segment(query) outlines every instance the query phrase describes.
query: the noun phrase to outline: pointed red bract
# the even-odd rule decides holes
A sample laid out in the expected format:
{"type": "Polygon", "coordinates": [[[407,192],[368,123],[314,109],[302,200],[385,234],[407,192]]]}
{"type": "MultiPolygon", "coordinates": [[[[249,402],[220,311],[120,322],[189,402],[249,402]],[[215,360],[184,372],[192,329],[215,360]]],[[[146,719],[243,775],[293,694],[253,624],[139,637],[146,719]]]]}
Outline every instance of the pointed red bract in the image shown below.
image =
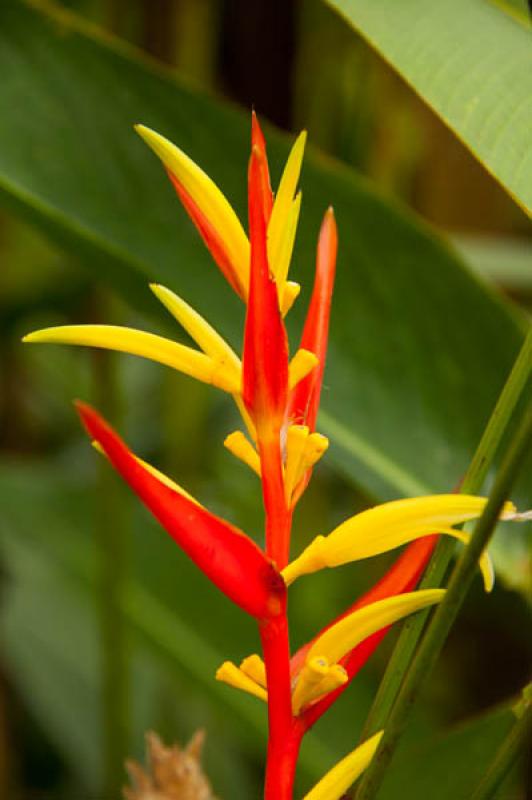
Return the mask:
{"type": "Polygon", "coordinates": [[[288,347],[286,333],[279,309],[277,288],[268,266],[264,194],[259,151],[255,147],[250,156],[249,172],[250,285],[244,339],[243,362],[243,399],[257,429],[257,441],[261,462],[263,494],[267,517],[267,552],[275,561],[278,569],[282,569],[288,561],[289,519],[285,500],[281,446],[281,431],[284,421],[287,400],[288,374],[288,347]]]}
{"type": "Polygon", "coordinates": [[[244,401],[258,428],[265,429],[280,428],[286,408],[288,376],[288,350],[286,333],[279,309],[277,287],[269,268],[267,252],[266,225],[264,214],[263,190],[258,150],[253,149],[249,167],[249,219],[251,254],[249,296],[245,330],[243,361],[243,383],[244,401]]]}
{"type": "Polygon", "coordinates": [[[289,405],[289,419],[298,424],[304,424],[314,431],[319,405],[327,347],[331,300],[334,283],[338,240],[336,224],[332,208],[329,208],[324,217],[320,231],[317,250],[315,282],[301,341],[301,347],[314,353],[319,358],[319,363],[311,373],[297,384],[292,393],[289,405]]]}
{"type": "Polygon", "coordinates": [[[187,213],[196,227],[219,269],[233,289],[243,300],[246,295],[246,288],[242,284],[241,279],[236,272],[226,251],[222,238],[202,211],[174,174],[167,169],[167,173],[187,213]]]}
{"type": "Polygon", "coordinates": [[[251,144],[253,149],[257,154],[259,164],[260,176],[262,191],[262,199],[264,216],[267,227],[269,222],[273,205],[273,196],[270,179],[265,139],[256,114],[253,110],[252,115],[251,144]]]}
{"type": "Polygon", "coordinates": [[[168,487],[142,466],[115,432],[93,409],[82,403],[76,403],[83,422],[91,438],[99,444],[112,464],[175,541],[189,557],[221,591],[246,612],[259,619],[272,618],[282,612],[285,604],[286,588],[283,580],[271,562],[254,542],[240,530],[210,513],[183,495],[168,487]]]}

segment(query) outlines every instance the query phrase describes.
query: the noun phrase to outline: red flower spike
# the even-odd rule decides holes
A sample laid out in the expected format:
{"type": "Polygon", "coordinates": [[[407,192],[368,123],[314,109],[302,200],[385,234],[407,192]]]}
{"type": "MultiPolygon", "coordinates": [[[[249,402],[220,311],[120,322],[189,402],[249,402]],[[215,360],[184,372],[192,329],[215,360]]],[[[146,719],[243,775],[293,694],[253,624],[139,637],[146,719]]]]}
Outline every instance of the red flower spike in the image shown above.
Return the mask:
{"type": "Polygon", "coordinates": [[[246,293],[246,287],[241,286],[233,267],[229,260],[223,243],[219,234],[208,219],[182,185],[175,175],[170,170],[166,169],[169,178],[191,220],[196,227],[219,269],[235,292],[244,300],[246,293]]]}
{"type": "Polygon", "coordinates": [[[287,397],[288,373],[288,350],[286,333],[279,309],[276,285],[268,265],[264,195],[259,151],[254,148],[250,159],[249,170],[249,218],[251,253],[249,297],[245,331],[243,361],[243,391],[244,401],[258,428],[266,429],[275,427],[280,429],[283,420],[287,397]]]}
{"type": "MultiPolygon", "coordinates": [[[[338,621],[357,609],[386,598],[411,591],[415,588],[431,556],[438,538],[437,536],[428,536],[409,545],[380,581],[322,630],[318,636],[338,621]]],[[[303,713],[302,720],[306,730],[313,726],[316,722],[340,696],[373,653],[390,628],[386,627],[370,636],[350,652],[341,662],[349,677],[348,682],[326,696],[303,713]]],[[[297,674],[303,663],[307,652],[313,640],[297,651],[291,659],[291,674],[297,674]]]]}
{"type": "Polygon", "coordinates": [[[117,434],[93,409],[85,404],[77,402],[77,409],[89,434],[101,447],[112,464],[174,540],[215,585],[243,610],[261,620],[271,619],[282,613],[285,607],[286,590],[283,580],[271,562],[251,539],[235,527],[210,513],[189,499],[165,485],[140,464],[117,434]]]}
{"type": "Polygon", "coordinates": [[[280,437],[285,414],[288,388],[288,347],[286,333],[279,309],[277,288],[268,266],[263,174],[260,151],[255,147],[252,151],[249,167],[249,221],[251,254],[249,295],[244,338],[243,363],[243,399],[256,427],[261,466],[264,500],[267,513],[267,552],[276,562],[278,569],[283,569],[288,559],[289,518],[285,502],[280,437]]]}
{"type": "Polygon", "coordinates": [[[324,217],[320,231],[317,250],[315,281],[311,300],[305,323],[300,347],[314,353],[319,358],[319,364],[308,376],[299,382],[292,392],[289,405],[289,419],[298,424],[305,424],[314,432],[319,405],[327,347],[331,300],[334,283],[338,241],[336,224],[333,209],[329,208],[324,217]]]}
{"type": "Polygon", "coordinates": [[[262,197],[265,221],[267,226],[269,222],[273,205],[273,195],[271,186],[265,139],[256,114],[252,110],[252,119],[251,138],[252,150],[256,151],[258,156],[260,168],[262,188],[262,197]]]}

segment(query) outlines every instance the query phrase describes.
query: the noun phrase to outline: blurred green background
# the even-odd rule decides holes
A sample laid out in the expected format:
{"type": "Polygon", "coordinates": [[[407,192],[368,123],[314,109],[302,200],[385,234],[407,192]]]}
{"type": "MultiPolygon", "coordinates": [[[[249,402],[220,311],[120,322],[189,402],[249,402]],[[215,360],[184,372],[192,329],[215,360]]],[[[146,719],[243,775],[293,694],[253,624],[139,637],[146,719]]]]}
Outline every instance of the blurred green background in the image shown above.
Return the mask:
{"type": "MultiPolygon", "coordinates": [[[[245,174],[250,106],[254,106],[270,134],[275,179],[291,138],[285,134],[308,128],[311,154],[303,176],[303,223],[295,255],[294,274],[306,283],[290,320],[293,345],[309,294],[314,245],[320,216],[333,201],[340,226],[339,288],[333,309],[330,366],[326,379],[322,428],[331,438],[331,451],[319,468],[296,517],[294,550],[368,503],[421,491],[450,491],[462,475],[519,346],[532,300],[532,265],[529,220],[433,113],[334,12],[317,0],[250,2],[237,0],[75,0],[58,5],[13,0],[0,5],[0,371],[0,796],[15,800],[110,800],[119,796],[125,756],[142,758],[144,732],[153,728],[168,741],[186,741],[199,726],[207,729],[206,769],[220,798],[259,798],[265,739],[264,708],[213,680],[221,660],[238,660],[259,647],[254,626],[213,591],[89,447],[71,406],[74,396],[91,401],[113,421],[138,453],[168,472],[208,505],[260,539],[261,509],[257,481],[220,446],[235,424],[234,411],[222,395],[161,367],[125,356],[67,348],[20,346],[24,332],[60,322],[110,322],[169,332],[179,337],[142,287],[152,278],[168,283],[238,343],[243,311],[227,293],[156,163],[131,133],[132,122],[151,124],[170,136],[217,179],[245,218],[245,174]]],[[[507,705],[526,682],[532,655],[530,628],[530,526],[500,533],[494,545],[500,579],[492,596],[484,597],[479,580],[445,650],[382,795],[386,798],[466,798],[510,723],[507,705]]],[[[298,782],[300,793],[354,745],[394,639],[390,635],[334,710],[322,721],[302,751],[298,782]]],[[[384,557],[303,581],[292,590],[291,615],[294,645],[302,642],[381,575],[390,559],[384,557]]],[[[498,796],[525,800],[526,769],[520,764],[498,796]]],[[[532,504],[530,480],[525,477],[516,493],[521,504],[532,504]]]]}

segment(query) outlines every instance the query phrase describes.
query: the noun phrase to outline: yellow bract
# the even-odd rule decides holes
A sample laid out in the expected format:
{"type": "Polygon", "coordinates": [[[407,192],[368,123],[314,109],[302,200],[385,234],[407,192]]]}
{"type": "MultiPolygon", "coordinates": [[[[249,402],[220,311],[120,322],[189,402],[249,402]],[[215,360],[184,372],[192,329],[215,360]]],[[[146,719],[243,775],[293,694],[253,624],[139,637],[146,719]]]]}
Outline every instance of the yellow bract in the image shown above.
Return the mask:
{"type": "MultiPolygon", "coordinates": [[[[235,281],[242,298],[247,301],[249,289],[249,273],[250,247],[248,238],[235,212],[226,197],[204,171],[179,148],[167,139],[144,125],[136,125],[135,129],[189,195],[213,228],[222,243],[227,260],[231,265],[235,281]]],[[[296,140],[289,155],[274,202],[268,229],[268,260],[278,288],[279,303],[283,316],[287,313],[300,291],[299,284],[287,281],[301,205],[301,192],[295,196],[301,168],[307,134],[303,131],[296,140]]]]}
{"type": "Polygon", "coordinates": [[[168,366],[206,383],[215,385],[228,392],[235,393],[240,391],[240,384],[236,381],[234,372],[219,362],[202,353],[163,337],[150,333],[125,327],[106,325],[74,325],[49,328],[31,333],[24,337],[23,341],[29,343],[56,343],[89,346],[118,351],[146,358],[168,366]]]}
{"type": "Polygon", "coordinates": [[[247,298],[249,283],[249,242],[240,222],[231,205],[216,185],[202,169],[174,144],[156,132],[142,125],[136,125],[135,129],[171,173],[175,176],[209,221],[223,242],[228,259],[232,266],[243,297],[247,298]]]}
{"type": "MultiPolygon", "coordinates": [[[[326,537],[319,536],[284,570],[283,575],[288,585],[299,576],[314,572],[325,567],[333,567],[353,561],[370,557],[396,548],[421,537],[435,533],[441,533],[455,536],[463,541],[466,535],[449,527],[480,516],[487,502],[485,498],[466,495],[451,494],[447,495],[437,495],[393,501],[367,510],[347,520],[326,537]]],[[[515,507],[510,503],[506,503],[500,518],[512,519],[515,507]]],[[[490,584],[488,562],[484,558],[482,562],[486,585],[490,584]]]]}
{"type": "Polygon", "coordinates": [[[269,244],[273,241],[270,237],[268,243],[268,256],[278,289],[279,303],[282,308],[287,277],[292,256],[299,217],[302,196],[300,191],[290,205],[281,235],[277,243],[277,250],[274,251],[273,244],[269,244]]]}
{"type": "Polygon", "coordinates": [[[284,290],[280,304],[280,308],[282,316],[285,317],[300,293],[301,288],[298,283],[291,281],[287,281],[284,286],[284,290]]]}
{"type": "Polygon", "coordinates": [[[356,610],[344,617],[327,629],[311,645],[306,655],[304,664],[298,676],[293,695],[294,713],[298,713],[321,696],[335,689],[348,679],[342,679],[341,666],[337,663],[358,645],[374,633],[421,609],[440,602],[446,591],[441,589],[433,589],[406,593],[383,599],[356,610]]]}
{"type": "Polygon", "coordinates": [[[241,360],[223,338],[204,318],[179,296],[167,288],[158,284],[150,284],[150,288],[160,301],[189,334],[203,351],[212,358],[234,372],[235,383],[239,383],[241,379],[241,360]]]}
{"type": "Polygon", "coordinates": [[[314,369],[318,365],[319,361],[318,357],[312,352],[303,348],[299,348],[289,363],[289,377],[288,375],[289,392],[314,369]]]}
{"type": "Polygon", "coordinates": [[[336,663],[361,642],[377,631],[390,625],[408,615],[425,607],[439,603],[445,594],[445,589],[429,589],[406,593],[383,599],[356,610],[341,619],[329,628],[313,642],[306,656],[306,663],[314,658],[325,657],[329,663],[336,663]]]}
{"type": "Polygon", "coordinates": [[[290,213],[293,208],[294,199],[301,170],[307,134],[304,130],[297,138],[291,150],[284,169],[275,198],[268,228],[268,253],[273,273],[277,273],[276,261],[279,256],[282,246],[282,240],[285,233],[285,229],[290,219],[290,213]]]}
{"type": "Polygon", "coordinates": [[[289,506],[293,505],[298,499],[294,492],[307,471],[318,461],[327,449],[328,445],[328,438],[316,432],[310,433],[308,426],[300,425],[290,425],[287,430],[286,447],[286,463],[284,477],[285,493],[286,501],[289,506]]]}
{"type": "Polygon", "coordinates": [[[225,438],[224,445],[233,455],[241,460],[249,466],[257,475],[261,476],[261,466],[259,454],[242,431],[234,431],[225,438]]]}
{"type": "Polygon", "coordinates": [[[334,766],[305,797],[304,800],[338,800],[368,767],[376,751],[384,731],[379,731],[334,766]]]}

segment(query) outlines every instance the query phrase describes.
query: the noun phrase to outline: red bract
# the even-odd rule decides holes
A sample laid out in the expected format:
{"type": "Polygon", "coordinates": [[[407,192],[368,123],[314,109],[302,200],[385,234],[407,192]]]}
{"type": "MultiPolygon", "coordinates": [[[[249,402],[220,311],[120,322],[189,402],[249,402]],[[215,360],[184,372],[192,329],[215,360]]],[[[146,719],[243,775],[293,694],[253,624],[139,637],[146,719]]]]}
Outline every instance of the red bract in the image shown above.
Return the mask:
{"type": "Polygon", "coordinates": [[[301,340],[301,347],[315,354],[319,360],[318,366],[306,377],[298,383],[291,394],[288,414],[289,418],[298,424],[304,424],[314,431],[318,412],[327,348],[330,311],[335,274],[338,241],[336,224],[333,211],[330,207],[325,215],[320,232],[317,252],[315,282],[301,340]]]}
{"type": "Polygon", "coordinates": [[[146,469],[135,457],[120,438],[102,418],[88,405],[78,402],[77,407],[84,424],[92,439],[99,444],[112,464],[174,540],[214,584],[247,613],[260,619],[269,619],[280,614],[284,606],[286,590],[282,578],[271,562],[254,542],[234,526],[208,512],[196,503],[165,485],[146,469]]]}
{"type": "Polygon", "coordinates": [[[215,227],[187,192],[173,173],[167,168],[167,173],[186,211],[196,227],[219,269],[235,292],[244,298],[246,293],[246,288],[241,285],[229,259],[222,239],[215,227]]]}
{"type": "Polygon", "coordinates": [[[251,135],[252,151],[256,153],[258,161],[259,167],[264,218],[267,226],[269,222],[273,205],[273,195],[271,187],[268,161],[267,158],[265,139],[255,112],[253,110],[252,115],[252,130],[251,135]]]}
{"type": "Polygon", "coordinates": [[[284,490],[281,444],[281,433],[286,409],[288,385],[288,347],[286,333],[279,308],[277,287],[268,263],[265,209],[267,205],[265,198],[264,169],[261,165],[262,154],[253,147],[249,167],[249,224],[251,255],[249,295],[245,328],[243,362],[243,399],[255,425],[261,463],[264,501],[269,522],[266,533],[268,551],[280,569],[286,565],[288,557],[288,521],[284,490]]]}

